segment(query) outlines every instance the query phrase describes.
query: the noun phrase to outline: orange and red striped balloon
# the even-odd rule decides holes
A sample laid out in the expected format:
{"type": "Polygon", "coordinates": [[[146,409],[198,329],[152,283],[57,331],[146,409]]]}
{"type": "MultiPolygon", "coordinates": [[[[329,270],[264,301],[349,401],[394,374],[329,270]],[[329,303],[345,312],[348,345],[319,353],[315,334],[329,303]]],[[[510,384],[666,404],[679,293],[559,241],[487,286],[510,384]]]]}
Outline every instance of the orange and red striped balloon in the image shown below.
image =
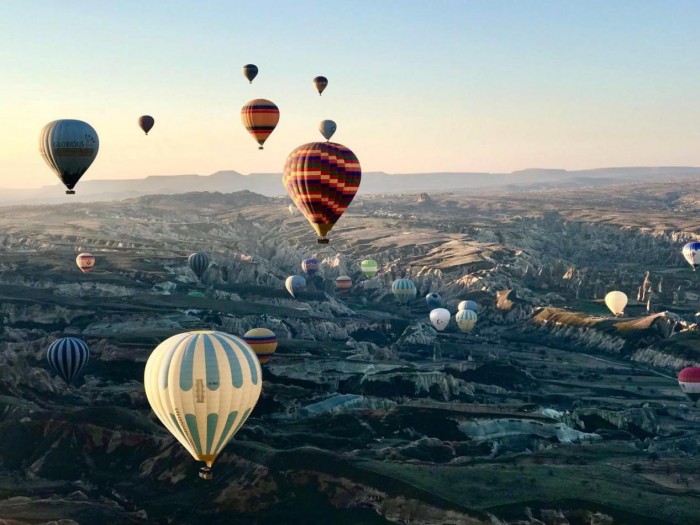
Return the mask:
{"type": "Polygon", "coordinates": [[[80,253],[76,258],[76,263],[83,273],[87,273],[93,269],[95,262],[95,258],[92,254],[88,253],[80,253]]]}
{"type": "Polygon", "coordinates": [[[359,188],[361,180],[361,169],[359,161],[351,150],[340,144],[329,142],[315,142],[302,145],[297,148],[288,156],[284,170],[283,183],[296,206],[305,216],[319,236],[318,243],[328,243],[326,236],[351,203],[359,188]]]}
{"type": "Polygon", "coordinates": [[[245,104],[241,110],[241,117],[243,124],[249,132],[259,144],[259,149],[263,149],[263,145],[272,132],[273,132],[279,121],[279,108],[272,102],[265,99],[254,99],[245,104]]]}

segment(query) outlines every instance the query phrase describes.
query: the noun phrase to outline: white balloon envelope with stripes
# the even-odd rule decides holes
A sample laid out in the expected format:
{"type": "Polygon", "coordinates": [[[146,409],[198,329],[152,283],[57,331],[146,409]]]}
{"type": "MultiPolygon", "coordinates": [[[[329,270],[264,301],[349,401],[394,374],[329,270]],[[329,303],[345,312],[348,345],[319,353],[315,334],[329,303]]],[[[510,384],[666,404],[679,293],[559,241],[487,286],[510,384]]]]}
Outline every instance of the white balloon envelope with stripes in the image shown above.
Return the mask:
{"type": "Polygon", "coordinates": [[[240,338],[222,332],[212,331],[195,331],[174,335],[156,347],[147,361],[144,377],[144,386],[149,403],[162,423],[196,460],[205,462],[206,466],[200,470],[200,477],[211,479],[211,466],[222,450],[244,424],[258,401],[262,386],[261,368],[257,357],[251,347],[240,338]]]}
{"type": "Polygon", "coordinates": [[[67,337],[58,339],[51,343],[47,351],[47,358],[50,368],[64,380],[70,386],[77,376],[83,369],[89,358],[89,348],[87,344],[80,339],[72,337],[67,337]]]}

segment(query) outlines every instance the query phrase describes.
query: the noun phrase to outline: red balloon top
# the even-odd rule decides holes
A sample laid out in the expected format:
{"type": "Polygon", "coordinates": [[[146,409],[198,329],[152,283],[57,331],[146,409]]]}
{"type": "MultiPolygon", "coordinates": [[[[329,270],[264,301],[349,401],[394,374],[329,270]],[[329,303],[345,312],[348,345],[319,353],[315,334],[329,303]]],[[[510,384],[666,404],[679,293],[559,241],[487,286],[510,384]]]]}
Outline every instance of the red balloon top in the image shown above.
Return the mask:
{"type": "Polygon", "coordinates": [[[678,379],[680,382],[691,383],[700,383],[700,367],[690,367],[682,370],[679,374],[678,379]]]}

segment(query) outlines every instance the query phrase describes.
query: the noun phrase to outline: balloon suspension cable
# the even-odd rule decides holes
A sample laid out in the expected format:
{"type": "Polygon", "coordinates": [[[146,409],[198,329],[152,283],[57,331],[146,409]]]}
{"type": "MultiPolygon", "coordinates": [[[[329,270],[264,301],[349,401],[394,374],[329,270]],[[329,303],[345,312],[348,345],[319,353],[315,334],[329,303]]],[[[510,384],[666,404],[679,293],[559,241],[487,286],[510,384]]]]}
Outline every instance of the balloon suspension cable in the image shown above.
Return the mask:
{"type": "Polygon", "coordinates": [[[75,194],[75,191],[73,190],[66,190],[65,194],[71,195],[75,194]]]}
{"type": "Polygon", "coordinates": [[[201,467],[199,471],[199,477],[206,480],[210,480],[213,479],[213,474],[211,468],[207,467],[201,467]]]}
{"type": "Polygon", "coordinates": [[[318,237],[317,242],[319,244],[329,244],[330,241],[331,240],[326,237],[318,237]]]}

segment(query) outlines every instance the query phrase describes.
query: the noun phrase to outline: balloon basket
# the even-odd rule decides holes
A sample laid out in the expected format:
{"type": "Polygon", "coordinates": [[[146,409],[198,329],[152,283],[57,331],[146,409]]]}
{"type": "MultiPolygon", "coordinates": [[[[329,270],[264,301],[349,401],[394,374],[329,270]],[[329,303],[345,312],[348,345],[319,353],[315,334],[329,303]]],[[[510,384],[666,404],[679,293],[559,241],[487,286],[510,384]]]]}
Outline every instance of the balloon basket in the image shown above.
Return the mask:
{"type": "Polygon", "coordinates": [[[260,147],[257,149],[262,150],[264,149],[263,146],[258,146],[260,147]]]}
{"type": "Polygon", "coordinates": [[[213,474],[211,468],[207,467],[201,467],[199,471],[199,477],[206,480],[210,480],[213,479],[213,474]]]}
{"type": "Polygon", "coordinates": [[[75,191],[73,190],[66,190],[65,194],[71,195],[75,194],[75,191]]]}
{"type": "Polygon", "coordinates": [[[320,237],[317,239],[317,243],[320,244],[329,244],[330,240],[328,238],[324,237],[320,237]]]}

